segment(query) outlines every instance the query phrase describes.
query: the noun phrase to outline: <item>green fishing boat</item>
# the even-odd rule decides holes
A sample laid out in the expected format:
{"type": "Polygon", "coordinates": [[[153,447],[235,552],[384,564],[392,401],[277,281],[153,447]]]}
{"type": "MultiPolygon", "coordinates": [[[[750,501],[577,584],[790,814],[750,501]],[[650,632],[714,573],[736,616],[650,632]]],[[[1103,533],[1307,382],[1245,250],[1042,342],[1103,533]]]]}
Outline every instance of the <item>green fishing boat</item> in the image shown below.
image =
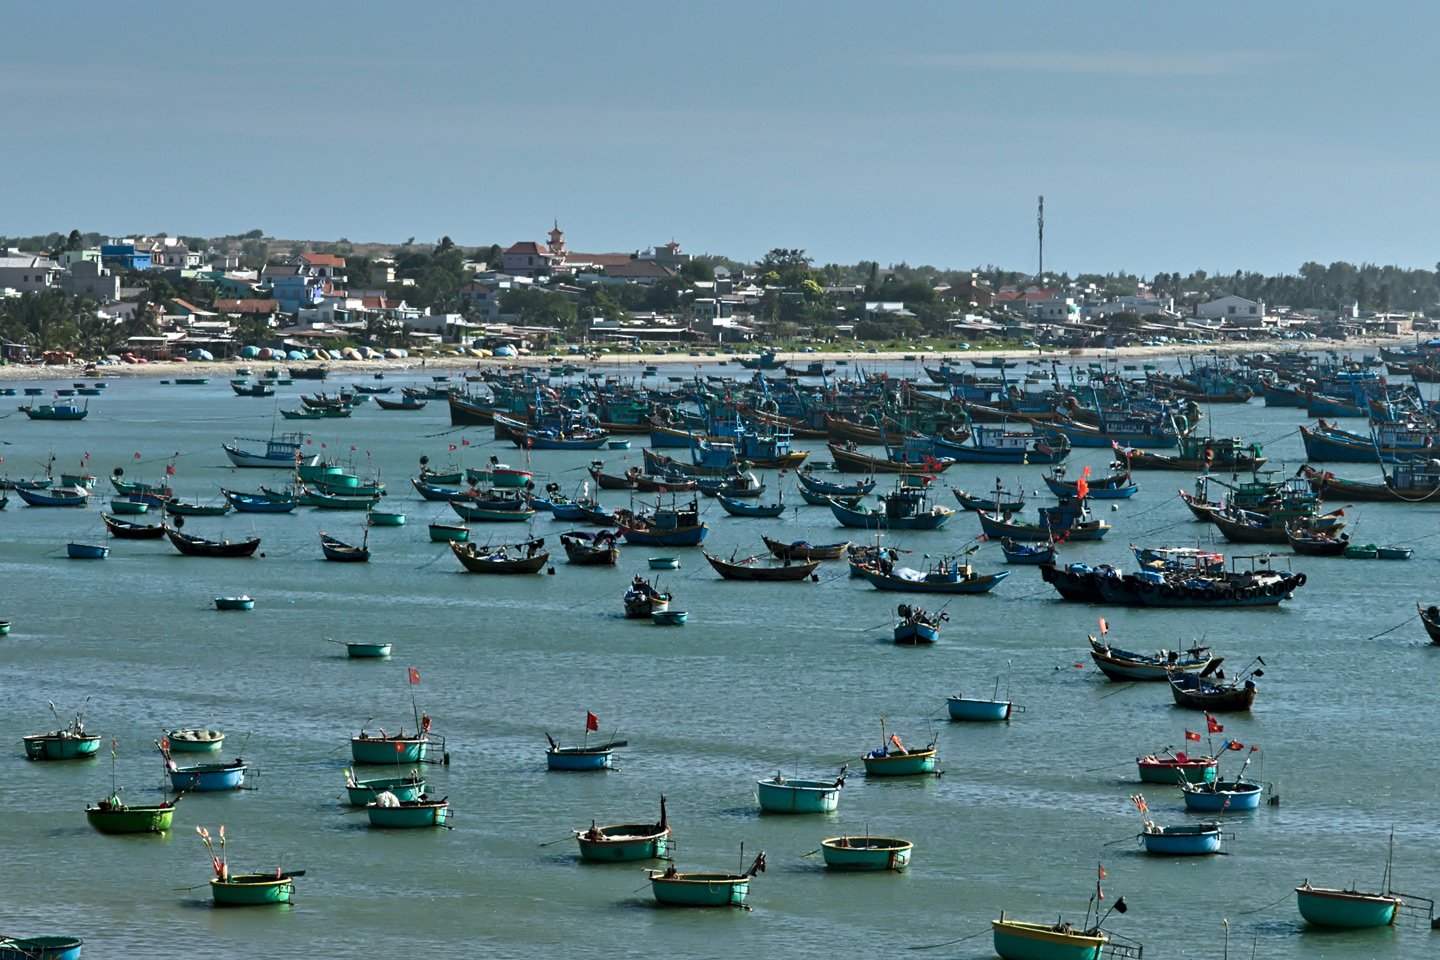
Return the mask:
{"type": "Polygon", "coordinates": [[[210,880],[213,902],[218,905],[237,906],[289,904],[293,893],[293,876],[285,874],[248,874],[231,876],[226,879],[214,878],[210,880]]]}
{"type": "Polygon", "coordinates": [[[366,735],[363,731],[360,735],[351,739],[353,761],[357,763],[382,765],[419,763],[426,761],[430,742],[428,736],[413,737],[377,735],[366,735]]]}
{"type": "Polygon", "coordinates": [[[392,794],[382,794],[373,802],[365,805],[371,826],[385,828],[420,828],[434,826],[445,826],[448,816],[449,805],[447,800],[428,800],[423,795],[414,800],[401,800],[392,794]]]}
{"type": "Polygon", "coordinates": [[[1102,949],[1109,943],[1109,938],[1100,930],[1079,931],[1064,923],[1050,925],[1009,921],[1002,910],[1001,919],[992,922],[995,952],[1005,960],[1099,960],[1102,949]]]}
{"type": "Polygon", "coordinates": [[[431,523],[429,527],[429,535],[432,542],[467,542],[470,535],[470,529],[462,525],[431,523]]]}
{"type": "Polygon", "coordinates": [[[913,849],[913,843],[902,839],[871,837],[835,837],[822,841],[823,858],[828,868],[847,870],[903,870],[908,867],[913,849]]]}
{"type": "Polygon", "coordinates": [[[167,512],[179,516],[222,516],[228,513],[231,508],[228,502],[210,505],[195,504],[172,499],[165,503],[163,509],[167,512]]]}
{"type": "Polygon", "coordinates": [[[403,526],[406,522],[406,516],[402,513],[397,513],[377,511],[372,509],[369,513],[367,519],[370,526],[403,526]]]}
{"type": "Polygon", "coordinates": [[[127,499],[112,499],[110,506],[112,513],[116,515],[135,515],[146,514],[150,505],[146,502],[127,499]]]}
{"type": "Polygon", "coordinates": [[[680,873],[672,866],[663,872],[649,871],[649,877],[653,895],[658,902],[669,905],[702,907],[745,906],[750,880],[757,874],[765,870],[765,855],[762,851],[749,869],[742,875],[693,873],[680,873]]]}
{"type": "Polygon", "coordinates": [[[665,799],[662,794],[660,822],[656,824],[624,824],[597,826],[594,821],[588,830],[574,830],[582,860],[598,862],[628,862],[665,858],[670,850],[672,831],[667,822],[665,799]]]}
{"type": "Polygon", "coordinates": [[[108,798],[102,799],[95,807],[87,804],[86,815],[88,823],[102,834],[163,833],[171,828],[176,804],[178,799],[152,806],[125,805],[121,802],[117,793],[113,793],[108,798]]]}
{"type": "Polygon", "coordinates": [[[167,740],[170,751],[176,753],[218,753],[222,748],[225,736],[221,731],[200,729],[175,729],[167,732],[167,740]]]}
{"type": "Polygon", "coordinates": [[[1399,896],[1382,894],[1367,894],[1352,890],[1343,890],[1312,887],[1307,881],[1296,889],[1298,909],[1304,919],[1312,925],[1336,928],[1365,928],[1386,926],[1395,923],[1399,907],[1405,902],[1399,896]]]}
{"type": "Polygon", "coordinates": [[[881,718],[882,742],[880,747],[867,753],[863,758],[867,776],[910,776],[934,772],[936,764],[936,748],[933,740],[926,749],[905,749],[897,734],[887,736],[883,717],[881,718]]]}
{"type": "Polygon", "coordinates": [[[68,729],[51,733],[22,737],[27,758],[34,760],[65,760],[93,758],[97,754],[102,737],[95,735],[85,735],[82,730],[68,729]]]}

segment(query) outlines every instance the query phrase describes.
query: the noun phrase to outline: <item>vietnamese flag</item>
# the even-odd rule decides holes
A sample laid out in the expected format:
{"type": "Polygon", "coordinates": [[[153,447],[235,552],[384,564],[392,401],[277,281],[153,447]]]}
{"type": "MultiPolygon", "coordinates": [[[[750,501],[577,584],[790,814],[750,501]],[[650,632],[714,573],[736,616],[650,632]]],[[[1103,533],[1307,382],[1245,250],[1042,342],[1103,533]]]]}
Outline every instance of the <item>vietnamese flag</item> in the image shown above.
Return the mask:
{"type": "Polygon", "coordinates": [[[412,667],[408,669],[409,682],[412,684],[418,684],[420,681],[420,673],[414,668],[412,667]]]}
{"type": "Polygon", "coordinates": [[[1188,741],[1198,742],[1201,740],[1201,736],[1197,733],[1186,730],[1185,733],[1185,739],[1188,741]]]}
{"type": "Polygon", "coordinates": [[[449,447],[449,451],[453,452],[457,450],[457,449],[456,445],[450,443],[449,447]]]}
{"type": "Polygon", "coordinates": [[[1100,631],[1103,636],[1108,634],[1108,624],[1104,617],[1098,619],[1100,631]]]}
{"type": "Polygon", "coordinates": [[[1208,732],[1212,734],[1223,732],[1224,727],[1220,724],[1211,716],[1206,713],[1206,717],[1208,728],[1208,732]]]}
{"type": "Polygon", "coordinates": [[[1076,488],[1077,492],[1077,497],[1082,500],[1088,496],[1089,490],[1089,486],[1087,480],[1083,477],[1077,480],[1076,488]]]}
{"type": "Polygon", "coordinates": [[[594,714],[587,711],[586,720],[586,731],[598,731],[599,727],[598,717],[594,714]]]}

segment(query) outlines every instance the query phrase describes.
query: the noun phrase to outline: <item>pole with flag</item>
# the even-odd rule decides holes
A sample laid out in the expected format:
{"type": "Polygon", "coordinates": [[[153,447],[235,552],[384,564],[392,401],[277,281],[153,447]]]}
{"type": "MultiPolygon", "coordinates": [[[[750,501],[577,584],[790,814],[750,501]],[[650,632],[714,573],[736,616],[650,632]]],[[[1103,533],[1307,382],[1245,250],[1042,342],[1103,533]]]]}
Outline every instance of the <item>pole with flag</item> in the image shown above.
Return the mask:
{"type": "Polygon", "coordinates": [[[582,750],[588,743],[588,733],[592,731],[598,731],[599,723],[597,715],[587,711],[586,716],[585,732],[582,742],[582,750]]]}
{"type": "Polygon", "coordinates": [[[409,684],[411,685],[412,701],[412,709],[414,713],[417,733],[417,737],[421,735],[420,729],[421,725],[418,712],[414,687],[420,683],[420,676],[419,671],[412,667],[407,667],[409,684]]]}

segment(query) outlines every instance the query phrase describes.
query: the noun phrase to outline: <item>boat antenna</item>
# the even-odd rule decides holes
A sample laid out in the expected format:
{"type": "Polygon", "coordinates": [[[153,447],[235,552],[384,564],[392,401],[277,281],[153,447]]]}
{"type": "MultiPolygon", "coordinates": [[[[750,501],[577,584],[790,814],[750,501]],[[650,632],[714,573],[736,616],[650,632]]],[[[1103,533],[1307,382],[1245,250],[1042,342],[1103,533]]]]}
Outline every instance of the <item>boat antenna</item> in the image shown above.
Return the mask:
{"type": "Polygon", "coordinates": [[[1225,928],[1224,951],[1223,960],[1228,960],[1228,953],[1229,929],[1228,918],[1222,919],[1225,928]]]}
{"type": "Polygon", "coordinates": [[[1388,894],[1392,892],[1391,889],[1393,882],[1393,836],[1394,830],[1393,823],[1390,830],[1389,843],[1389,851],[1382,884],[1382,890],[1388,894]]]}
{"type": "Polygon", "coordinates": [[[1007,659],[1007,672],[1006,676],[1007,692],[1007,701],[1011,700],[1011,676],[1013,668],[1013,661],[1007,659]]]}
{"type": "MultiPolygon", "coordinates": [[[[116,795],[116,774],[115,770],[116,764],[116,738],[112,733],[112,747],[111,751],[112,763],[112,796],[116,795]]],[[[1392,830],[1392,849],[1393,847],[1393,828],[1392,830]]]]}

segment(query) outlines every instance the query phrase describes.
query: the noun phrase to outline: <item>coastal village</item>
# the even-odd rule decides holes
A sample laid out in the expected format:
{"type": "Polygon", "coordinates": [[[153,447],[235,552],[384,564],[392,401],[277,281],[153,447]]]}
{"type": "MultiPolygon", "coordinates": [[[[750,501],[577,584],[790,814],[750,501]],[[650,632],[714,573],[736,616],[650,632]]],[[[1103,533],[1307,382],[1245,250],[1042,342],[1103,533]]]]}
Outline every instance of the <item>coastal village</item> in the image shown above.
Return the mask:
{"type": "Polygon", "coordinates": [[[61,316],[82,317],[92,334],[85,344],[61,342],[42,318],[0,327],[0,349],[8,362],[203,360],[233,358],[246,346],[331,353],[346,360],[426,350],[503,356],[567,346],[573,351],[660,351],[673,344],[740,350],[752,344],[830,345],[828,349],[1020,347],[1080,348],[1407,336],[1432,326],[1423,313],[1362,308],[1356,297],[1338,299],[1329,309],[1297,308],[1225,292],[1185,290],[1178,274],[1133,282],[1123,292],[1094,278],[981,271],[951,272],[937,282],[901,278],[905,271],[873,265],[865,282],[832,267],[814,268],[799,250],[777,249],[755,264],[691,255],[675,240],[628,252],[590,253],[571,250],[557,221],[543,239],[477,248],[456,247],[447,237],[435,245],[378,247],[373,256],[357,256],[351,244],[284,244],[253,234],[214,242],[170,236],[106,238],[92,244],[75,231],[49,249],[6,248],[0,255],[0,304],[45,297],[61,316]]]}

